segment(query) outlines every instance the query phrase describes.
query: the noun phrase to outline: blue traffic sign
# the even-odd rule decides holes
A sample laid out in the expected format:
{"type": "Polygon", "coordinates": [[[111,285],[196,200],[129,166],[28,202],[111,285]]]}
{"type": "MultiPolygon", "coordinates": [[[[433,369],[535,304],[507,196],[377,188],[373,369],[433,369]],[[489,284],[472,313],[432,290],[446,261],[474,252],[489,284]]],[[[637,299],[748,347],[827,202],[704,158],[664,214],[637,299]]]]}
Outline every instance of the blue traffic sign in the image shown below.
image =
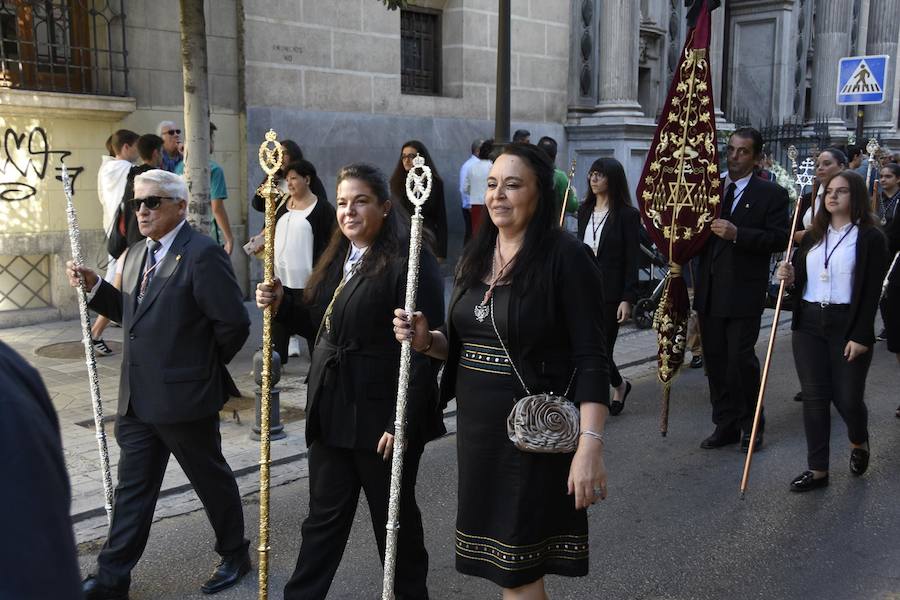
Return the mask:
{"type": "Polygon", "coordinates": [[[889,57],[885,55],[848,57],[840,58],[837,91],[837,105],[879,104],[885,102],[885,90],[888,61],[889,57]]]}

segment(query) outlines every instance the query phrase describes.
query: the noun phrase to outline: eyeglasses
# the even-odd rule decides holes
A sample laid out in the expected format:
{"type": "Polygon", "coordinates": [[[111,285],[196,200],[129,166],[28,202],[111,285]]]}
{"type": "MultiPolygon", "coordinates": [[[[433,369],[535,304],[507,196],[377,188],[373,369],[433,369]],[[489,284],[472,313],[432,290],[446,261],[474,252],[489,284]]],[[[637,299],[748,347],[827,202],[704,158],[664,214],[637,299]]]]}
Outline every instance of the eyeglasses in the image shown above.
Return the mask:
{"type": "Polygon", "coordinates": [[[149,196],[144,198],[135,198],[129,201],[132,210],[136,212],[139,211],[142,204],[150,210],[157,210],[161,205],[163,199],[173,200],[171,197],[159,196],[149,196]]]}
{"type": "Polygon", "coordinates": [[[172,130],[164,131],[163,134],[172,135],[180,135],[182,130],[178,129],[170,129],[172,130]]]}
{"type": "Polygon", "coordinates": [[[606,175],[596,171],[592,171],[589,175],[589,179],[592,180],[598,180],[604,177],[606,175]]]}
{"type": "Polygon", "coordinates": [[[413,160],[419,154],[401,154],[401,159],[406,160],[413,160]]]}

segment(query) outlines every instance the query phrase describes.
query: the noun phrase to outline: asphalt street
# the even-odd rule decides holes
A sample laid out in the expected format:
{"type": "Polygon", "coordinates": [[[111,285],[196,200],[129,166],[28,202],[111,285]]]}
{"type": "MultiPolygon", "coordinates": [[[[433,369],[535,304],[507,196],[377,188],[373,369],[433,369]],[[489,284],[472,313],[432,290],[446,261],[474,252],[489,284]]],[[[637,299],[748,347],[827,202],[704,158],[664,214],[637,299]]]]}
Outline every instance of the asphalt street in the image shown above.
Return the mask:
{"type": "MultiPolygon", "coordinates": [[[[735,446],[714,450],[701,450],[698,443],[711,431],[707,390],[702,370],[684,370],[674,386],[669,434],[665,439],[657,433],[659,387],[653,376],[636,380],[624,413],[608,422],[607,455],[610,497],[590,510],[591,572],[580,579],[547,578],[551,599],[764,599],[900,600],[900,420],[893,415],[900,401],[898,368],[894,357],[878,344],[867,390],[872,454],[871,468],[863,478],[852,477],[847,468],[849,448],[842,420],[833,417],[831,486],[802,495],[788,492],[788,482],[806,467],[800,404],[791,401],[798,386],[787,336],[778,344],[769,387],[765,447],[754,458],[748,493],[741,499],[739,486],[744,457],[735,446]]],[[[422,460],[417,493],[422,510],[430,559],[429,585],[432,599],[500,597],[494,585],[455,572],[453,549],[456,496],[455,435],[430,443],[422,460]]],[[[133,572],[132,600],[205,598],[198,589],[218,559],[212,549],[212,531],[202,510],[155,523],[144,557],[133,572]]],[[[308,503],[308,480],[302,478],[272,490],[271,513],[270,598],[282,598],[281,590],[295,563],[299,545],[299,527],[308,503]]],[[[365,503],[362,498],[352,536],[328,598],[346,600],[380,598],[382,576],[365,503]]],[[[254,570],[238,586],[215,597],[220,600],[257,598],[257,578],[254,570]]],[[[258,496],[245,497],[247,529],[255,549],[258,523],[258,496]]],[[[92,570],[97,551],[94,545],[81,548],[82,573],[92,570]]],[[[761,339],[757,349],[762,355],[766,339],[761,339]]]]}

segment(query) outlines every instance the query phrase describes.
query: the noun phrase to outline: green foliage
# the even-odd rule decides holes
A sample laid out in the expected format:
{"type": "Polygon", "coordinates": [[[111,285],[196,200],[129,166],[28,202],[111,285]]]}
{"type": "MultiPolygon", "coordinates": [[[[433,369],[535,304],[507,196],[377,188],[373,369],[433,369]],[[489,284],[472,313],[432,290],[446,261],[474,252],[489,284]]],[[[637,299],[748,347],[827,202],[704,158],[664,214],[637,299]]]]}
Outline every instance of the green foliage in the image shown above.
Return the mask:
{"type": "Polygon", "coordinates": [[[408,0],[381,0],[384,5],[390,10],[395,10],[398,8],[406,8],[407,4],[408,4],[408,0]]]}

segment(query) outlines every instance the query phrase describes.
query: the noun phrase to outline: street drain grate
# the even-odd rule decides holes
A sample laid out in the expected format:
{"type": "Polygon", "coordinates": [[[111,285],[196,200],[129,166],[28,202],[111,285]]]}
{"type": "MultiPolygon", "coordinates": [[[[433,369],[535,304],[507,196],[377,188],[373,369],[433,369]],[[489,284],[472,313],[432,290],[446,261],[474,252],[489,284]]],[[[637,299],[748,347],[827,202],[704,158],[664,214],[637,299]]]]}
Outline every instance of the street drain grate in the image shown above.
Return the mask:
{"type": "MultiPolygon", "coordinates": [[[[79,341],[71,341],[52,344],[40,347],[34,351],[37,356],[55,359],[69,359],[73,360],[85,358],[83,342],[79,341]]],[[[122,349],[122,343],[108,340],[107,344],[114,353],[121,353],[122,349]]],[[[97,356],[98,360],[105,357],[97,356]]]]}

